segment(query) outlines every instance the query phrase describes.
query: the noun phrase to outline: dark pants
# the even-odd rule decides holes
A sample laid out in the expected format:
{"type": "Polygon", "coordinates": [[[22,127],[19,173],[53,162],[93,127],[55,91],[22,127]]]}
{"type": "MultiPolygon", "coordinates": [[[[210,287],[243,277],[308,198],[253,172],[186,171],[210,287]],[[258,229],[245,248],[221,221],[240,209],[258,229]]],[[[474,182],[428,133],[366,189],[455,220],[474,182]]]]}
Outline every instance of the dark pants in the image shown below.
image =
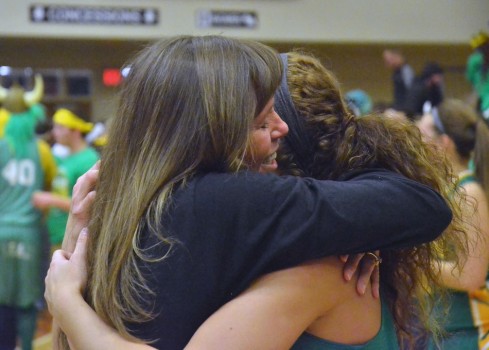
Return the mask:
{"type": "Polygon", "coordinates": [[[4,305],[0,305],[0,350],[14,350],[15,348],[18,334],[22,345],[22,350],[31,350],[36,327],[37,310],[34,306],[27,308],[18,308],[4,305]]]}

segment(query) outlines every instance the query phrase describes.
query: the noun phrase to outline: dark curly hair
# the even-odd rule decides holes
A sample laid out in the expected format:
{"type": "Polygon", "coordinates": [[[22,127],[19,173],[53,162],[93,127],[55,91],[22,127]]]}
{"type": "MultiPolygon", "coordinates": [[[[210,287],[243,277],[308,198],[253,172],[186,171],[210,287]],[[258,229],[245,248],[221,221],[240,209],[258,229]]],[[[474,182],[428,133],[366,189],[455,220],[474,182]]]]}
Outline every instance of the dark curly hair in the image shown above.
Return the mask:
{"type": "Polygon", "coordinates": [[[294,135],[293,129],[282,144],[278,160],[282,174],[334,180],[349,171],[368,168],[384,168],[398,173],[433,188],[444,197],[452,209],[454,219],[442,236],[435,242],[404,249],[381,251],[383,262],[380,268],[382,295],[392,311],[401,345],[412,347],[416,341],[415,337],[431,333],[437,335],[441,330],[430,316],[436,298],[439,298],[437,272],[432,264],[441,251],[451,256],[454,247],[464,252],[466,248],[465,239],[458,196],[453,196],[456,180],[446,159],[430,144],[423,142],[418,128],[408,120],[404,122],[379,115],[370,115],[357,118],[350,112],[341,92],[340,86],[333,73],[324,67],[319,60],[310,55],[296,51],[288,53],[287,84],[295,109],[304,121],[302,135],[294,135]],[[309,151],[306,155],[292,139],[305,136],[309,139],[309,151]]]}

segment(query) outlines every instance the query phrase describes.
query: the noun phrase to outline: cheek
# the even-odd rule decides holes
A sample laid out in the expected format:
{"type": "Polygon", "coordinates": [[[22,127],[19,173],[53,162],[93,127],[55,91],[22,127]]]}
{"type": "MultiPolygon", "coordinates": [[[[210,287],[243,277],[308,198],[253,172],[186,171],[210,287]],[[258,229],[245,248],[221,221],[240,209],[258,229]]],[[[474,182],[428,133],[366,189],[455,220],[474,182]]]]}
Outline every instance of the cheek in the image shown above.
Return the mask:
{"type": "Polygon", "coordinates": [[[253,131],[250,140],[250,144],[246,152],[245,156],[245,160],[249,166],[253,168],[260,165],[265,158],[269,156],[270,148],[270,142],[267,141],[266,133],[261,130],[253,131]]]}
{"type": "Polygon", "coordinates": [[[55,138],[56,139],[61,142],[66,142],[70,137],[69,133],[67,130],[59,129],[55,131],[53,131],[53,135],[55,138]]]}

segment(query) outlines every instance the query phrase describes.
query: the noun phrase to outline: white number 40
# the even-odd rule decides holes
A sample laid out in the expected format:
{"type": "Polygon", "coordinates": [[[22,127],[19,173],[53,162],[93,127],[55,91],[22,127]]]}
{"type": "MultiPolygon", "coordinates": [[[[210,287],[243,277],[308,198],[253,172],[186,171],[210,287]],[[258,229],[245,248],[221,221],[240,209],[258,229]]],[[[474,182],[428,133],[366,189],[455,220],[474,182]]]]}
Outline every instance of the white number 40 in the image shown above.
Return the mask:
{"type": "Polygon", "coordinates": [[[33,184],[35,180],[35,165],[33,161],[29,159],[25,159],[21,160],[11,159],[2,171],[2,175],[8,182],[12,186],[18,185],[25,186],[29,186],[33,184]]]}

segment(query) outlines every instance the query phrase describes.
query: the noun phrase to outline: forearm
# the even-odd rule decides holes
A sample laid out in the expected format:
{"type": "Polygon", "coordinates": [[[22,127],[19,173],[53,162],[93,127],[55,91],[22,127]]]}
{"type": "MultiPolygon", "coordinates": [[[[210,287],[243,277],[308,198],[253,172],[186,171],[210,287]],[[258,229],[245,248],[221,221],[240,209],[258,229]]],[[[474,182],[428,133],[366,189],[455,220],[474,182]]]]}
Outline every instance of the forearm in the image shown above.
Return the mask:
{"type": "Polygon", "coordinates": [[[439,261],[435,263],[439,266],[435,267],[440,271],[439,275],[440,283],[444,286],[451,289],[470,292],[478,289],[484,285],[487,272],[487,260],[483,257],[469,256],[463,266],[449,261],[439,261]]]}
{"type": "Polygon", "coordinates": [[[66,212],[69,212],[71,203],[71,200],[68,198],[53,194],[51,196],[51,201],[50,206],[53,207],[57,208],[66,212]]]}
{"type": "Polygon", "coordinates": [[[440,278],[443,285],[449,288],[465,291],[473,291],[478,289],[485,284],[489,263],[489,224],[488,215],[489,211],[485,195],[479,184],[475,183],[465,185],[464,189],[468,192],[462,207],[465,223],[465,227],[467,247],[467,251],[457,252],[459,254],[463,254],[461,261],[464,264],[458,264],[448,261],[440,261],[440,278]]]}
{"type": "Polygon", "coordinates": [[[299,336],[319,317],[342,301],[345,295],[355,294],[353,285],[348,286],[341,278],[341,270],[342,264],[335,258],[329,258],[289,269],[280,271],[263,276],[244,292],[219,309],[201,325],[185,348],[185,350],[229,349],[238,350],[282,350],[290,349],[299,336]],[[335,284],[335,288],[330,287],[335,284]]]}
{"type": "Polygon", "coordinates": [[[114,329],[103,322],[90,306],[85,302],[81,296],[77,297],[70,297],[69,303],[62,312],[58,314],[55,320],[67,336],[72,347],[77,350],[120,350],[129,349],[142,350],[155,349],[145,344],[139,344],[125,339],[114,329]]]}
{"type": "Polygon", "coordinates": [[[444,199],[433,189],[388,171],[373,171],[348,180],[354,187],[351,193],[345,183],[345,189],[336,195],[340,198],[331,202],[337,213],[350,213],[339,218],[334,228],[326,223],[323,228],[335,233],[327,242],[328,249],[333,250],[327,254],[348,253],[356,253],[381,249],[395,249],[409,247],[434,240],[442,233],[449,224],[452,218],[450,209],[444,199]]]}
{"type": "Polygon", "coordinates": [[[451,262],[440,262],[440,281],[442,285],[448,288],[460,291],[466,291],[468,292],[476,290],[481,287],[484,283],[484,279],[479,278],[475,278],[469,273],[464,273],[464,270],[461,271],[460,268],[451,262]]]}

